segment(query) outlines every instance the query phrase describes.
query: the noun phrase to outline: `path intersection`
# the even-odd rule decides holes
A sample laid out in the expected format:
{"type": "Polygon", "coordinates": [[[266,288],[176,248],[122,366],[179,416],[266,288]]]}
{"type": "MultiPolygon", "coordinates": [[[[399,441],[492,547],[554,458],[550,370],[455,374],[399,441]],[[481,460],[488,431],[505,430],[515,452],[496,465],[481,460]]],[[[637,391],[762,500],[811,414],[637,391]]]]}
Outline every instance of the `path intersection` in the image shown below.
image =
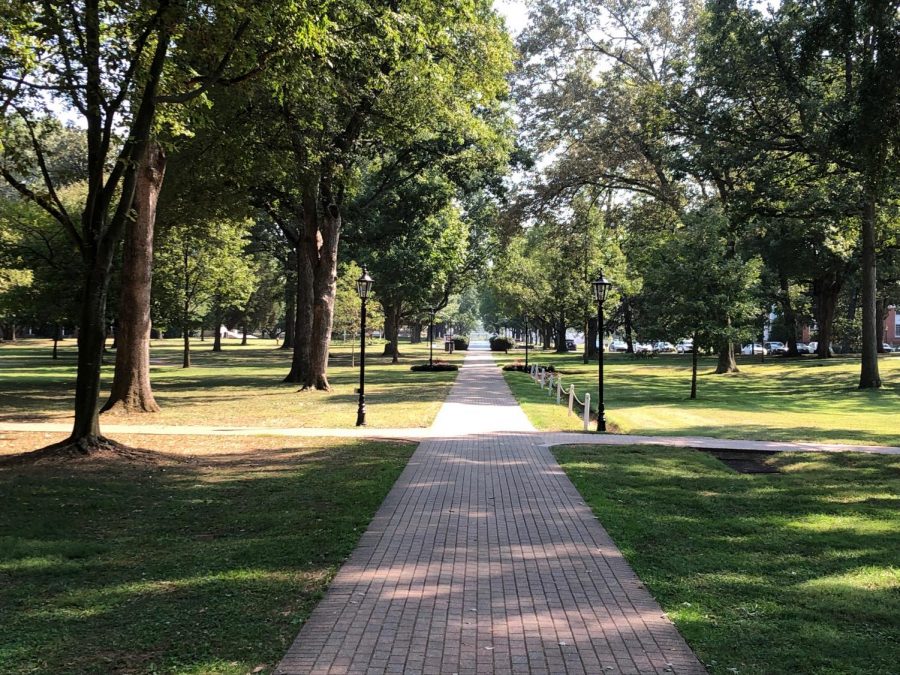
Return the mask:
{"type": "Polygon", "coordinates": [[[422,441],[360,541],[276,670],[279,675],[316,673],[495,674],[514,673],[701,673],[705,670],[589,509],[517,404],[489,353],[472,351],[426,439],[422,441]]]}

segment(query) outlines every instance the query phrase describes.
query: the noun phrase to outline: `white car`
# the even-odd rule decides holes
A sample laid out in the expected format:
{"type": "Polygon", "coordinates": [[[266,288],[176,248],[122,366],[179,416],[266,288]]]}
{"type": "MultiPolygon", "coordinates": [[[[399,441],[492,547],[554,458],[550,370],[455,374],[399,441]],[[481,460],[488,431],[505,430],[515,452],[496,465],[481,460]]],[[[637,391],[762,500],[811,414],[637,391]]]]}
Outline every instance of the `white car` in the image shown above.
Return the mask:
{"type": "Polygon", "coordinates": [[[628,346],[625,341],[615,340],[610,344],[609,351],[614,352],[623,352],[627,351],[628,346]]]}
{"type": "Polygon", "coordinates": [[[762,355],[764,356],[768,354],[768,350],[760,344],[755,343],[751,345],[745,345],[741,350],[741,355],[762,355]]]}
{"type": "Polygon", "coordinates": [[[798,353],[803,354],[814,354],[815,350],[812,347],[812,345],[800,342],[797,342],[797,349],[798,353]]]}
{"type": "Polygon", "coordinates": [[[690,353],[694,351],[693,340],[691,339],[683,339],[676,344],[675,349],[677,353],[690,353]]]}
{"type": "Polygon", "coordinates": [[[672,343],[665,341],[658,341],[653,344],[654,351],[662,353],[670,353],[676,351],[675,347],[672,343]]]}

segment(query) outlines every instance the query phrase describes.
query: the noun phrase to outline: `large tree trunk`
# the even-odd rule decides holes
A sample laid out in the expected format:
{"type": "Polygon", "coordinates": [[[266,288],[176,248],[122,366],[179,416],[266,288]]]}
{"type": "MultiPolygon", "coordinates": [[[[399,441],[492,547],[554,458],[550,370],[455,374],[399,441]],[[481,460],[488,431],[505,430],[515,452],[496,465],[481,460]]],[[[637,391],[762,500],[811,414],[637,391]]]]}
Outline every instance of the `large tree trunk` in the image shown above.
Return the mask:
{"type": "Polygon", "coordinates": [[[242,327],[242,336],[241,345],[245,347],[248,343],[248,339],[247,337],[248,333],[247,324],[244,320],[242,327]]]}
{"type": "Polygon", "coordinates": [[[53,341],[53,345],[52,358],[57,361],[58,358],[58,344],[61,338],[61,328],[58,323],[55,328],[54,336],[53,341]]]}
{"type": "Polygon", "coordinates": [[[304,384],[303,389],[330,390],[327,374],[337,276],[337,254],[342,222],[339,207],[331,200],[326,186],[322,185],[323,209],[317,240],[316,256],[309,259],[313,272],[313,310],[310,352],[310,369],[304,384]]]}
{"type": "Polygon", "coordinates": [[[82,291],[82,300],[77,341],[78,345],[77,370],[75,392],[75,416],[72,433],[63,445],[85,454],[110,443],[100,434],[98,403],[103,350],[105,341],[105,315],[112,257],[112,244],[87,253],[85,257],[85,273],[82,291]]]}
{"type": "Polygon", "coordinates": [[[222,352],[222,319],[221,312],[217,310],[214,312],[215,328],[212,352],[222,352]]]}
{"type": "MultiPolygon", "coordinates": [[[[285,324],[284,339],[280,349],[293,349],[296,318],[295,313],[297,286],[295,271],[289,271],[286,276],[285,297],[285,324]]],[[[296,262],[296,253],[293,258],[296,262]]]]}
{"type": "Polygon", "coordinates": [[[695,335],[693,340],[692,359],[692,365],[691,388],[690,399],[697,399],[697,382],[698,356],[699,346],[695,335]]]}
{"type": "Polygon", "coordinates": [[[602,343],[602,334],[598,329],[597,318],[591,318],[586,323],[586,338],[583,361],[586,363],[593,359],[599,358],[599,349],[598,345],[602,343]]]}
{"type": "Polygon", "coordinates": [[[797,347],[798,339],[798,328],[796,316],[790,297],[790,284],[787,276],[782,274],[780,277],[780,290],[779,299],[782,306],[782,310],[787,334],[787,356],[799,356],[799,352],[797,347]]]}
{"type": "MultiPolygon", "coordinates": [[[[717,366],[715,374],[726,374],[739,372],[736,362],[734,342],[729,339],[724,341],[719,345],[717,366]]],[[[727,316],[725,320],[726,328],[730,329],[732,322],[730,316],[727,316]]],[[[694,349],[696,352],[696,344],[694,349]]]]}
{"type": "Polygon", "coordinates": [[[625,339],[627,346],[626,353],[634,354],[633,329],[633,315],[630,301],[627,297],[623,297],[622,301],[623,305],[625,339]]]}
{"type": "Polygon", "coordinates": [[[303,384],[307,381],[310,368],[311,342],[313,319],[313,270],[308,258],[307,249],[316,250],[315,223],[304,222],[298,243],[296,260],[297,270],[295,281],[295,315],[293,339],[293,348],[291,369],[284,379],[284,382],[303,384]]]}
{"type": "Polygon", "coordinates": [[[420,344],[422,341],[421,334],[423,326],[423,321],[416,321],[411,324],[410,329],[410,344],[420,344]]]}
{"type": "Polygon", "coordinates": [[[541,333],[542,331],[542,346],[544,350],[551,350],[552,334],[552,329],[549,323],[542,322],[541,333]]]}
{"type": "Polygon", "coordinates": [[[556,353],[568,353],[568,348],[566,342],[566,325],[564,316],[560,316],[556,324],[556,353]]]}
{"type": "Polygon", "coordinates": [[[877,325],[876,301],[877,297],[876,242],[877,213],[875,195],[870,193],[867,197],[865,209],[862,220],[862,332],[862,353],[859,389],[881,388],[882,383],[879,371],[877,345],[881,342],[877,325]]]}
{"type": "Polygon", "coordinates": [[[158,412],[160,409],[153,396],[150,378],[150,332],[151,328],[150,307],[154,229],[158,199],[165,174],[166,157],[159,143],[151,142],[147,147],[144,159],[137,173],[134,203],[137,216],[128,221],[124,238],[118,328],[115,335],[116,351],[115,372],[110,395],[101,412],[115,409],[127,412],[158,412]]]}
{"type": "Polygon", "coordinates": [[[183,368],[188,368],[191,366],[190,349],[190,330],[186,321],[183,328],[183,368]]]}
{"type": "MultiPolygon", "coordinates": [[[[392,356],[392,363],[398,363],[400,355],[399,350],[399,332],[402,313],[402,304],[399,302],[383,302],[382,306],[385,318],[385,337],[387,341],[384,348],[383,356],[392,356]]],[[[437,327],[431,326],[433,333],[437,327]]],[[[434,335],[431,335],[431,340],[434,341],[434,335]]]]}
{"type": "Polygon", "coordinates": [[[839,274],[834,271],[830,271],[822,276],[813,280],[813,311],[817,327],[817,357],[823,359],[833,356],[830,349],[833,334],[833,326],[837,303],[842,284],[839,274]]]}

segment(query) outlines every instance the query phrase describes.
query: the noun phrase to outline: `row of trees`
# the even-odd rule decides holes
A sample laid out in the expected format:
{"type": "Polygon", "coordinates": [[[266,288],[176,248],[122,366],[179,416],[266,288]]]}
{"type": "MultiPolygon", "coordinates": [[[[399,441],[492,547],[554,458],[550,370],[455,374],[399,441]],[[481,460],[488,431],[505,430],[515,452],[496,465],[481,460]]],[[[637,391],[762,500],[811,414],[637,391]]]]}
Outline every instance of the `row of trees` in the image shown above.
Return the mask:
{"type": "Polygon", "coordinates": [[[29,216],[2,220],[3,261],[0,294],[31,286],[38,268],[22,256],[34,222],[67,263],[45,287],[75,292],[71,320],[80,328],[73,436],[57,450],[87,452],[110,444],[99,432],[98,397],[111,287],[121,295],[115,304],[118,333],[115,382],[107,406],[154,410],[148,374],[150,318],[188,334],[200,315],[212,313],[216,328],[229,310],[251,315],[253,296],[265,295],[267,308],[279,283],[287,321],[286,345],[292,350],[292,367],[286,379],[305,388],[328,389],[328,349],[334,324],[339,275],[358,271],[341,263],[342,239],[350,257],[373,272],[395,353],[398,324],[448,303],[454,289],[485,261],[492,242],[502,183],[512,150],[512,125],[504,102],[513,48],[488,0],[397,0],[318,3],[272,2],[247,6],[215,1],[198,5],[177,0],[53,2],[17,0],[3,7],[5,33],[0,45],[0,140],[2,147],[3,207],[29,216]]]}
{"type": "Polygon", "coordinates": [[[628,338],[671,339],[688,337],[719,352],[718,373],[735,372],[734,344],[759,337],[763,319],[777,307],[780,327],[794,355],[802,322],[815,323],[820,357],[827,358],[835,337],[858,342],[862,355],[859,388],[878,388],[881,384],[877,358],[885,309],[900,300],[900,195],[897,178],[900,167],[900,5],[896,2],[852,0],[830,3],[789,0],[767,10],[752,2],[679,2],[672,0],[550,0],[533,3],[530,26],[519,39],[522,60],[516,91],[523,118],[522,141],[542,159],[519,196],[518,221],[528,226],[513,238],[482,303],[488,322],[520,320],[526,312],[561,338],[568,325],[588,330],[588,346],[597,341],[587,285],[600,264],[617,286],[608,303],[610,333],[622,326],[628,338]]]}

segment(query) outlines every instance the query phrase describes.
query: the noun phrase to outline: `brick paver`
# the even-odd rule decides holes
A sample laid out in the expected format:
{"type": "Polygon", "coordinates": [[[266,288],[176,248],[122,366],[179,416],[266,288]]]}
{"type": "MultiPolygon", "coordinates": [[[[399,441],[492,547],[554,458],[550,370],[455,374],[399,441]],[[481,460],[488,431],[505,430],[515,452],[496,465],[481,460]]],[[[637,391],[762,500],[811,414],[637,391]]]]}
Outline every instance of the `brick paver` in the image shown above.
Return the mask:
{"type": "Polygon", "coordinates": [[[345,563],[275,672],[282,674],[316,673],[497,674],[528,673],[703,673],[703,667],[646,590],[536,433],[512,396],[492,358],[485,352],[471,352],[432,430],[436,436],[421,443],[349,560],[345,563]]]}

